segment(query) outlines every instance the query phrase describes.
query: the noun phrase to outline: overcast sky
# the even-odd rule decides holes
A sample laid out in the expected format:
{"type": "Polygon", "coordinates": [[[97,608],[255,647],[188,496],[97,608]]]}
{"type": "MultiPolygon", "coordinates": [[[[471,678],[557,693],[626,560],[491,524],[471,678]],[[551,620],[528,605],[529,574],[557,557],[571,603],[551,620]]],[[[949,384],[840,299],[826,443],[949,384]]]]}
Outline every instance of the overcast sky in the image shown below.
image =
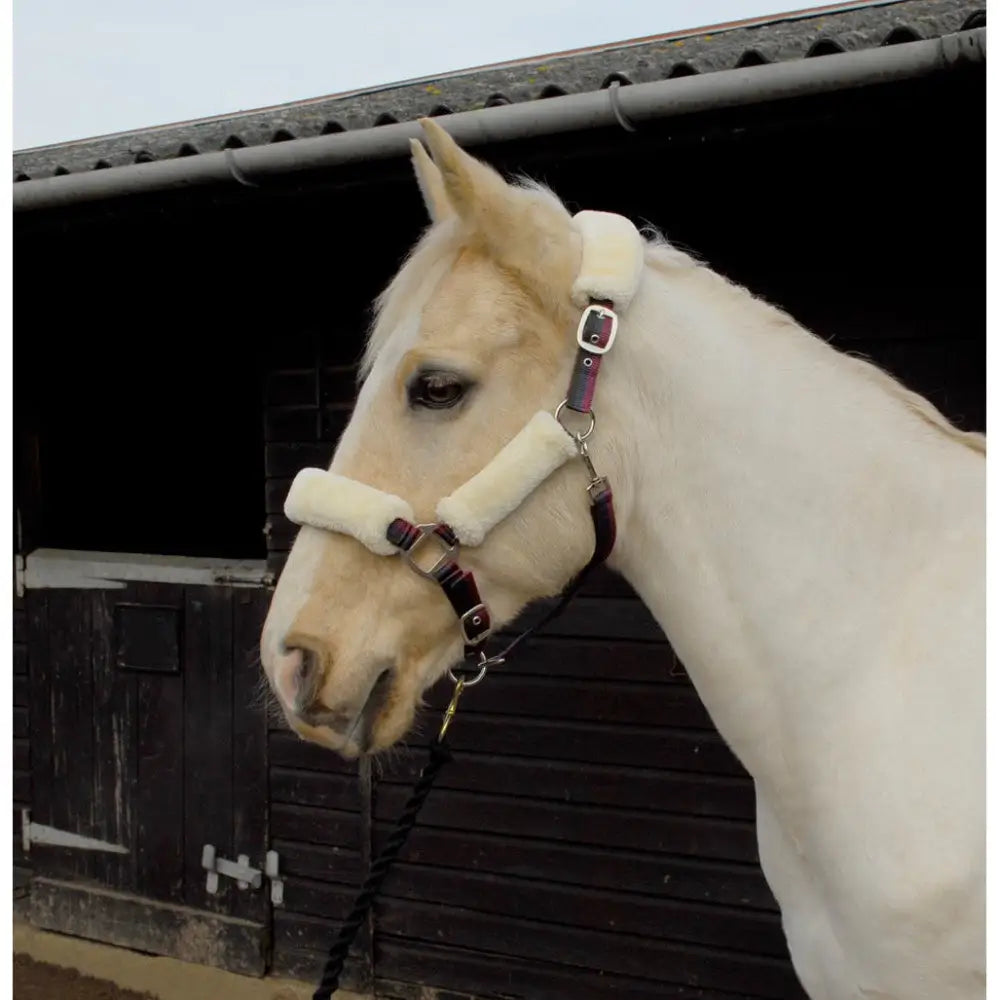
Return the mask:
{"type": "Polygon", "coordinates": [[[517,58],[820,5],[806,0],[506,0],[491,3],[469,0],[173,0],[14,0],[14,149],[19,149],[272,105],[517,58]]]}

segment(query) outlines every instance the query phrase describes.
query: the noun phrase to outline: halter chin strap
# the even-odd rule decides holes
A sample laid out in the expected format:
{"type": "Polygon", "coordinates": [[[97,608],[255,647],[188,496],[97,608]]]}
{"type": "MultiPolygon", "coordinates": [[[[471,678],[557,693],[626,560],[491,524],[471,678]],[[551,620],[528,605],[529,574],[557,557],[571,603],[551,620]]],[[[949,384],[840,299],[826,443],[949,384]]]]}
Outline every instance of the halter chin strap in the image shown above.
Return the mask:
{"type": "Polygon", "coordinates": [[[480,648],[492,631],[492,620],[471,572],[463,571],[456,560],[460,545],[475,546],[569,458],[581,456],[591,476],[588,487],[595,540],[595,552],[553,611],[530,632],[561,611],[586,574],[611,554],[616,534],[612,492],[607,480],[596,474],[585,443],[594,429],[593,400],[602,359],[614,345],[618,330],[618,310],[624,310],[634,298],[643,272],[644,242],[635,227],[621,216],[584,210],[572,219],[582,242],[581,268],[572,290],[572,300],[584,310],[576,332],[577,352],[567,396],[554,415],[541,411],[478,473],[436,505],[436,524],[416,524],[410,504],[401,498],[331,472],[307,467],[297,474],[285,502],[285,515],[294,523],[351,535],[377,555],[401,555],[415,572],[439,585],[460,620],[467,658],[478,656],[481,665],[498,662],[529,633],[521,634],[498,656],[487,658],[480,648]],[[582,433],[571,432],[559,419],[564,408],[591,418],[589,427],[582,433]]]}

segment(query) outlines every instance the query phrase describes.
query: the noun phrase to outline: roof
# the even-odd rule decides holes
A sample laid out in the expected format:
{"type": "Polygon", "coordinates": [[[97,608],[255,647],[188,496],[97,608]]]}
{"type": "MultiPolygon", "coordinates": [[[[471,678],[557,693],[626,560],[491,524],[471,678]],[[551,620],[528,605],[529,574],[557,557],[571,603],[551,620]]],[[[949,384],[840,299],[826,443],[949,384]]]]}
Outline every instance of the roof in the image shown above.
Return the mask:
{"type": "Polygon", "coordinates": [[[961,30],[985,26],[985,0],[870,0],[859,3],[842,3],[809,10],[546,55],[240,113],[154,127],[16,152],[13,158],[14,182],[175,158],[367,128],[431,116],[599,90],[618,80],[623,85],[769,63],[776,63],[938,37],[961,30]]]}

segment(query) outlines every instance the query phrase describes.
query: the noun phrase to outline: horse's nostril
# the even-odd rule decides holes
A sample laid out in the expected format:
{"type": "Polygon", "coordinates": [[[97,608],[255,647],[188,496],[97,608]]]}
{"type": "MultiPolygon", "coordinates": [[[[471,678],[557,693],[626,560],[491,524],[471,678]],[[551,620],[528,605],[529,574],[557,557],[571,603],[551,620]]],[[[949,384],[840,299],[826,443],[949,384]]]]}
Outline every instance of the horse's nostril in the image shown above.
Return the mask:
{"type": "Polygon", "coordinates": [[[315,699],[321,674],[319,658],[315,652],[307,648],[299,647],[288,648],[288,654],[297,657],[293,680],[294,700],[296,708],[303,708],[312,704],[315,699]]]}

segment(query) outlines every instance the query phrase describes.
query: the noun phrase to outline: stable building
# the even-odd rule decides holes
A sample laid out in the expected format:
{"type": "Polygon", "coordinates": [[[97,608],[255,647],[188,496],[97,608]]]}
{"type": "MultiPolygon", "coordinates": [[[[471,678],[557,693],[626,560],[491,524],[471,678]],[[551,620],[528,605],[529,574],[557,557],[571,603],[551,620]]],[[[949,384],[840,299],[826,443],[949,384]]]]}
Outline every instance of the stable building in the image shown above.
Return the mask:
{"type": "MultiPolygon", "coordinates": [[[[968,430],[985,430],[985,6],[981,0],[901,0],[853,3],[552,55],[250,112],[23,151],[14,154],[15,603],[14,607],[14,873],[37,926],[261,976],[273,971],[312,980],[422,761],[421,738],[386,762],[350,764],[293,736],[267,705],[256,649],[263,617],[295,532],[280,512],[291,479],[302,466],[326,465],[351,411],[370,305],[427,222],[408,159],[417,117],[434,115],[479,158],[548,183],[570,208],[607,210],[653,226],[727,276],[781,307],[840,349],[867,355],[968,430]]],[[[605,570],[527,652],[467,697],[451,732],[457,760],[442,776],[355,949],[345,984],[382,998],[801,999],[774,901],[757,865],[753,784],[721,739],[660,629],[624,582],[605,570]]]]}

